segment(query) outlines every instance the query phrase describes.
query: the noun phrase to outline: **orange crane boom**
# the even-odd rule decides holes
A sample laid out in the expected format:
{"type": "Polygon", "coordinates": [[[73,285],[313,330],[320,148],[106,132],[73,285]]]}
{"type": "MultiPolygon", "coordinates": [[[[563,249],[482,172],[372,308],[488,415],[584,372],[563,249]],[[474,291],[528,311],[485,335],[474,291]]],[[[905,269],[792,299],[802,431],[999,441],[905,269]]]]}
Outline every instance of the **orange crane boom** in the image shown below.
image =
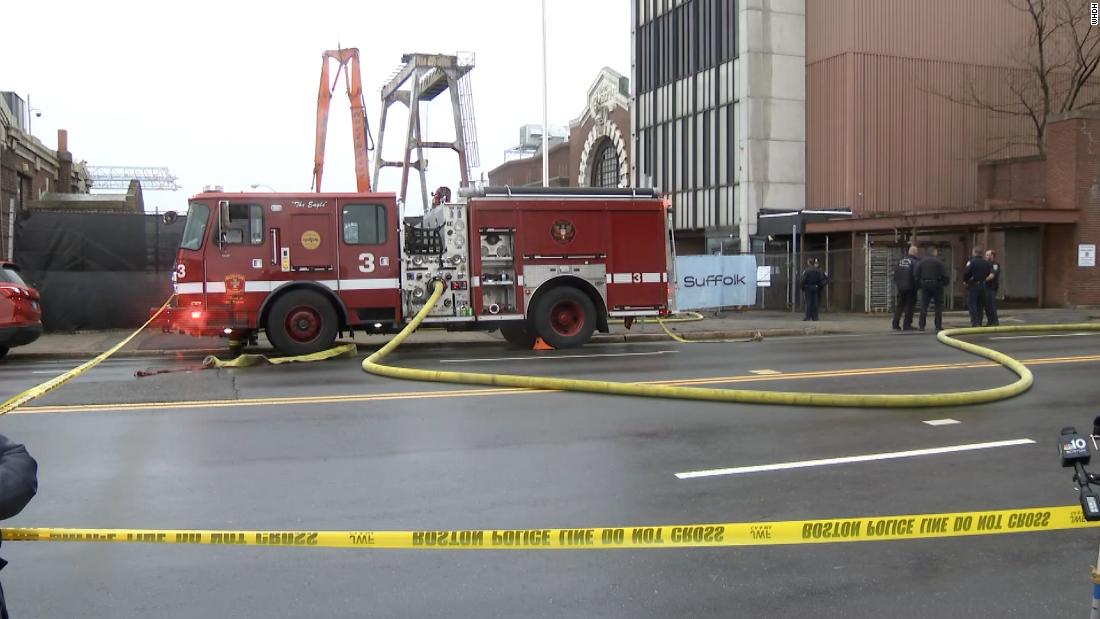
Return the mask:
{"type": "Polygon", "coordinates": [[[333,92],[339,79],[340,73],[344,73],[351,111],[357,192],[371,192],[371,186],[368,163],[368,148],[369,135],[360,74],[359,53],[357,48],[342,49],[325,51],[322,56],[323,62],[319,88],[316,123],[315,159],[312,186],[313,191],[321,192],[328,117],[333,92]],[[333,83],[329,86],[329,59],[335,59],[339,64],[333,83]]]}

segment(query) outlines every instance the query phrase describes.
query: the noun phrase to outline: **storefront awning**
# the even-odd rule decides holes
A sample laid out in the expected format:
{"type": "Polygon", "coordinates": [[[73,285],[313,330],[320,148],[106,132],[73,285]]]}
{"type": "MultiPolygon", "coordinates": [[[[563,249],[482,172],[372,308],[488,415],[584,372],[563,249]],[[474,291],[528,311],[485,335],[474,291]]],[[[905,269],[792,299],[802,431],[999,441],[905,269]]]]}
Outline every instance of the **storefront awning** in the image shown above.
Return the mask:
{"type": "Polygon", "coordinates": [[[921,230],[971,228],[989,225],[997,227],[1014,227],[1044,224],[1074,224],[1080,219],[1080,212],[1075,209],[1031,208],[1011,208],[965,211],[948,211],[873,217],[859,217],[807,222],[804,233],[811,234],[846,232],[869,232],[916,229],[921,230]]]}

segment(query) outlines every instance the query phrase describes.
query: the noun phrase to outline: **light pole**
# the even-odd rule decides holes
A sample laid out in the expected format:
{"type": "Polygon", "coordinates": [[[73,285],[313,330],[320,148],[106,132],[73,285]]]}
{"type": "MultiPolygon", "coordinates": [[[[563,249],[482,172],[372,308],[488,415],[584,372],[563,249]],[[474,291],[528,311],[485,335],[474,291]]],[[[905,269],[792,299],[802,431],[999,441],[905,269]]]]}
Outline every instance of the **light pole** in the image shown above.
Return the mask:
{"type": "Polygon", "coordinates": [[[262,187],[267,189],[272,192],[277,192],[277,190],[270,186],[265,184],[252,184],[250,189],[257,189],[262,187]]]}
{"type": "Polygon", "coordinates": [[[542,184],[544,188],[549,186],[548,118],[547,98],[548,94],[547,61],[547,37],[546,14],[546,0],[541,0],[542,32],[542,88],[543,110],[542,151],[542,184]]]}
{"type": "Polygon", "coordinates": [[[28,92],[27,99],[27,131],[28,135],[32,135],[32,115],[38,117],[42,117],[42,109],[31,107],[31,97],[28,92]]]}

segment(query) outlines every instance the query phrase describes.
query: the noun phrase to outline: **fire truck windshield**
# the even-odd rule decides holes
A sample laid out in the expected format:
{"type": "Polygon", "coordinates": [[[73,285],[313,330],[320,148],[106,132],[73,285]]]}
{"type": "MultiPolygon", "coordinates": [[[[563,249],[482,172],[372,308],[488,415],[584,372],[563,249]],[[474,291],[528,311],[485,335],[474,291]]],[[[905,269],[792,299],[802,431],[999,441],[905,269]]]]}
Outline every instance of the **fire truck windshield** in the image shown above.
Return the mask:
{"type": "Polygon", "coordinates": [[[206,205],[199,203],[190,203],[188,213],[180,245],[181,249],[196,250],[201,249],[208,223],[210,208],[206,205]]]}

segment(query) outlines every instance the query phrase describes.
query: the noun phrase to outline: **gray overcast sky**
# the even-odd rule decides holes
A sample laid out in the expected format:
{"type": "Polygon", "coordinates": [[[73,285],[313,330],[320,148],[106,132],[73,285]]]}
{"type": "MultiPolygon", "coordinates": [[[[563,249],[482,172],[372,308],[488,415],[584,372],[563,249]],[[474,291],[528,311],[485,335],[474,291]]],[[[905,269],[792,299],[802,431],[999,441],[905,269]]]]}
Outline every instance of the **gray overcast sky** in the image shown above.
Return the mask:
{"type": "MultiPolygon", "coordinates": [[[[186,199],[207,184],[222,184],[228,191],[247,190],[252,183],[264,183],[282,191],[308,191],[312,172],[315,110],[321,51],[341,45],[360,48],[367,109],[375,139],[378,132],[379,88],[407,52],[475,52],[477,65],[471,76],[483,171],[502,163],[504,150],[517,142],[520,125],[540,122],[540,0],[431,0],[281,3],[223,2],[24,2],[5,7],[5,28],[0,40],[0,90],[16,90],[44,113],[33,121],[34,133],[49,146],[56,146],[56,129],[67,128],[74,157],[99,165],[164,165],[179,176],[184,189],[178,192],[146,192],[146,208],[185,210],[186,199]]],[[[628,0],[548,0],[550,125],[564,125],[583,110],[586,91],[603,65],[629,75],[630,13],[628,0]]],[[[354,190],[349,114],[341,83],[333,100],[323,189],[354,190]]],[[[429,155],[429,187],[457,184],[457,158],[450,154],[429,155]]],[[[448,109],[432,107],[427,125],[428,139],[452,139],[448,109]]],[[[395,158],[404,133],[391,123],[386,144],[387,158],[395,158]]],[[[399,172],[384,169],[379,190],[397,191],[399,172]]]]}

